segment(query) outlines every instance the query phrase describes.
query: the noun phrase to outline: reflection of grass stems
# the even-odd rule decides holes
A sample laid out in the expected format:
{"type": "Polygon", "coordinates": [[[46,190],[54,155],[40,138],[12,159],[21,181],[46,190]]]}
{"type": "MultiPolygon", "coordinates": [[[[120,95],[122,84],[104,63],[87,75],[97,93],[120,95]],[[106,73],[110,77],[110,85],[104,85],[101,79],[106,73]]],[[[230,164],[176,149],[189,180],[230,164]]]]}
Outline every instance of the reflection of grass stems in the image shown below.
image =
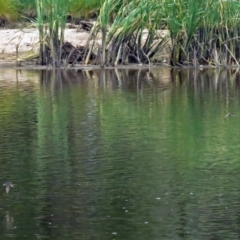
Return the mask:
{"type": "Polygon", "coordinates": [[[61,63],[62,47],[64,40],[64,34],[66,23],[66,15],[68,10],[69,4],[69,0],[36,0],[37,14],[37,24],[39,32],[40,50],[40,60],[42,65],[47,64],[49,60],[47,55],[46,48],[47,45],[50,48],[52,60],[53,67],[60,67],[61,63]]]}

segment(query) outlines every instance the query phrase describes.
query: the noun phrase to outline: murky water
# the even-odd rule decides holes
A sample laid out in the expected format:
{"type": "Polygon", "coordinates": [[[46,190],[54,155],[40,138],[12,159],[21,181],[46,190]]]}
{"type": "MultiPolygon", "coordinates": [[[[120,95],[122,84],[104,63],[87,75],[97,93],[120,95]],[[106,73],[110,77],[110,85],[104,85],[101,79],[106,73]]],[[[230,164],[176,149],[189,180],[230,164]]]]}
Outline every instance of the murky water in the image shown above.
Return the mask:
{"type": "Polygon", "coordinates": [[[145,70],[85,71],[28,71],[0,70],[0,182],[11,181],[15,185],[7,195],[3,186],[0,192],[0,239],[103,239],[139,240],[180,239],[240,239],[240,132],[239,128],[240,116],[240,74],[236,71],[173,71],[163,69],[150,71],[145,70]]]}

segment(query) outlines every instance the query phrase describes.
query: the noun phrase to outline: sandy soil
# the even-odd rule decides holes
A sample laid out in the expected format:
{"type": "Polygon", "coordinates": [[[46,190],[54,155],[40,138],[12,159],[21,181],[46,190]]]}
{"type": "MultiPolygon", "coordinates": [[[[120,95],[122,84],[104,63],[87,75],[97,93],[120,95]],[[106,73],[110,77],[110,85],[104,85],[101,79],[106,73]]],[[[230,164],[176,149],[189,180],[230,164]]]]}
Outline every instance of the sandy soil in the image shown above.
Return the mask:
{"type": "MultiPolygon", "coordinates": [[[[17,63],[20,60],[22,66],[28,65],[28,69],[30,64],[22,61],[22,59],[26,57],[31,51],[38,52],[39,45],[38,42],[38,30],[35,28],[24,28],[22,29],[0,29],[0,68],[9,67],[16,67],[17,63]]],[[[86,44],[89,34],[89,32],[83,30],[77,25],[68,25],[65,31],[65,40],[71,43],[75,46],[79,46],[79,45],[83,46],[86,44]]],[[[162,36],[166,35],[166,31],[161,31],[162,36]]],[[[100,39],[99,42],[100,44],[100,39]]]]}
{"type": "MultiPolygon", "coordinates": [[[[26,28],[21,30],[19,29],[0,29],[0,52],[3,53],[16,53],[16,48],[18,45],[18,51],[21,52],[26,52],[38,47],[38,32],[39,31],[34,28],[30,28],[26,29],[26,28]]],[[[69,41],[70,42],[74,45],[85,45],[87,39],[89,35],[89,33],[85,31],[76,28],[72,29],[66,29],[65,32],[65,41],[69,41]]]]}
{"type": "MultiPolygon", "coordinates": [[[[31,51],[37,52],[39,47],[38,40],[38,30],[34,28],[25,28],[23,29],[0,29],[0,66],[7,66],[13,62],[17,63],[16,62],[17,58],[16,54],[18,50],[18,60],[25,56],[31,51]]],[[[89,35],[89,33],[76,27],[74,28],[67,28],[65,31],[65,41],[71,42],[74,46],[81,45],[85,45],[89,35]]]]}

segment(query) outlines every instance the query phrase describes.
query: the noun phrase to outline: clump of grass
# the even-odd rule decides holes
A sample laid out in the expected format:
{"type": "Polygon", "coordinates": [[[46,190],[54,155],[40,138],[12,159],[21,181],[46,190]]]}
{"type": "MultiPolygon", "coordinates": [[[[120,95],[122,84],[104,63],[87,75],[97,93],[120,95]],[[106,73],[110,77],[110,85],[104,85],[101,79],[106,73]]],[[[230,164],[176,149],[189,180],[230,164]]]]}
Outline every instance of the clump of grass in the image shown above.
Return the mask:
{"type": "Polygon", "coordinates": [[[39,32],[40,48],[40,61],[42,65],[49,64],[50,58],[47,53],[47,49],[49,48],[51,53],[51,63],[53,67],[57,68],[61,66],[62,48],[64,40],[64,33],[66,25],[66,17],[68,12],[70,0],[36,0],[37,16],[37,24],[39,32]]]}
{"type": "Polygon", "coordinates": [[[97,15],[100,9],[101,5],[101,1],[97,0],[72,0],[69,9],[69,13],[73,15],[73,17],[78,18],[85,18],[85,19],[94,15],[97,15]]]}
{"type": "Polygon", "coordinates": [[[1,24],[1,23],[15,21],[18,17],[18,13],[16,5],[16,1],[12,0],[0,0],[0,26],[1,24]]]}
{"type": "Polygon", "coordinates": [[[172,65],[192,65],[196,67],[202,64],[208,64],[218,66],[225,66],[229,64],[235,64],[239,65],[240,52],[239,47],[240,42],[238,37],[240,32],[240,20],[239,16],[240,2],[236,1],[213,0],[201,1],[189,0],[175,1],[167,0],[162,6],[165,13],[167,24],[171,34],[172,44],[173,42],[171,59],[172,65]]]}
{"type": "MultiPolygon", "coordinates": [[[[36,0],[37,24],[39,31],[41,64],[48,64],[50,59],[54,67],[59,67],[61,64],[62,48],[67,14],[72,14],[77,17],[86,16],[91,12],[99,12],[96,24],[92,30],[90,37],[96,41],[97,36],[101,33],[101,47],[98,52],[97,57],[97,61],[101,66],[123,64],[130,62],[143,63],[150,63],[153,57],[160,49],[165,47],[166,43],[170,38],[171,46],[171,65],[189,65],[197,67],[202,64],[208,64],[216,66],[225,66],[229,64],[233,64],[240,65],[240,38],[238,37],[240,33],[240,2],[231,0],[208,0],[204,1],[188,0],[36,0]],[[163,23],[166,23],[169,33],[169,38],[165,37],[159,37],[159,29],[163,23]],[[52,56],[48,56],[48,47],[52,56]]],[[[0,19],[12,20],[17,17],[16,7],[14,7],[15,0],[0,0],[0,19]]],[[[20,0],[24,10],[31,5],[34,0],[20,0]]],[[[91,52],[91,46],[89,52],[86,56],[85,63],[87,63],[91,52]]]]}
{"type": "MultiPolygon", "coordinates": [[[[98,57],[102,67],[109,64],[114,65],[121,63],[126,63],[129,59],[138,63],[150,63],[153,55],[166,45],[166,38],[158,38],[158,31],[162,23],[166,23],[169,30],[171,42],[171,55],[170,57],[172,65],[191,65],[196,67],[202,64],[212,64],[216,66],[231,64],[235,64],[239,65],[240,57],[240,39],[238,38],[240,31],[240,1],[212,0],[201,1],[191,0],[127,0],[123,1],[117,0],[106,0],[102,2],[97,23],[93,29],[92,36],[96,39],[97,33],[101,32],[102,36],[102,44],[98,57]]],[[[86,63],[88,62],[88,58],[86,58],[86,63]]]]}
{"type": "Polygon", "coordinates": [[[155,37],[158,33],[158,30],[162,22],[161,4],[159,0],[134,0],[130,1],[110,0],[105,0],[102,5],[100,11],[97,23],[94,28],[92,35],[97,37],[97,34],[100,30],[102,37],[102,47],[99,55],[101,66],[110,65],[116,65],[119,63],[125,63],[129,60],[139,63],[150,63],[150,60],[153,56],[165,42],[161,37],[156,41],[155,37]]]}

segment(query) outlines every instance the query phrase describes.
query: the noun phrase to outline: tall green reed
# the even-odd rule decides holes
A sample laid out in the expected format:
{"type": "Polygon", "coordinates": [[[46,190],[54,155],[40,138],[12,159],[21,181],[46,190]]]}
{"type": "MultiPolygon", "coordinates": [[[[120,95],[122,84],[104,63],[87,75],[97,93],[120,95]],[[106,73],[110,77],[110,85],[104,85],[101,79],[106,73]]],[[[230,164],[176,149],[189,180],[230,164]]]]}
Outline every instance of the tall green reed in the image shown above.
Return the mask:
{"type": "Polygon", "coordinates": [[[208,0],[204,1],[184,0],[179,1],[167,0],[163,2],[163,8],[165,12],[166,21],[169,29],[173,45],[172,46],[172,50],[171,61],[173,65],[192,65],[197,66],[201,64],[209,64],[217,66],[229,64],[233,63],[238,65],[239,57],[239,47],[240,42],[238,37],[240,29],[239,21],[240,11],[240,1],[208,0]]]}
{"type": "Polygon", "coordinates": [[[50,60],[53,67],[57,68],[61,66],[62,48],[64,40],[64,33],[66,25],[66,19],[69,7],[70,0],[36,0],[37,18],[37,24],[39,32],[40,50],[40,61],[42,65],[49,64],[50,60]],[[49,56],[47,52],[47,48],[49,48],[52,56],[49,56]]]}
{"type": "Polygon", "coordinates": [[[127,0],[123,1],[117,0],[105,0],[102,5],[97,23],[93,31],[97,32],[101,28],[102,37],[102,41],[100,61],[103,68],[106,65],[116,65],[120,62],[124,64],[130,59],[138,63],[143,63],[150,62],[150,58],[156,53],[159,46],[163,43],[162,39],[156,43],[155,38],[161,22],[161,6],[159,0],[127,0]]]}
{"type": "Polygon", "coordinates": [[[166,45],[167,37],[164,38],[158,37],[159,29],[162,23],[166,23],[169,30],[171,41],[171,61],[172,65],[192,65],[196,67],[202,64],[225,65],[233,62],[239,65],[240,55],[240,41],[238,37],[240,32],[240,1],[210,0],[202,1],[188,0],[100,0],[101,6],[97,22],[92,31],[91,35],[96,39],[100,31],[101,33],[101,47],[98,56],[101,67],[108,65],[116,65],[119,63],[126,63],[130,60],[139,63],[150,63],[153,56],[162,48],[166,45]]]}
{"type": "Polygon", "coordinates": [[[102,35],[102,44],[101,55],[100,66],[103,67],[105,66],[106,61],[106,57],[107,31],[108,25],[110,22],[110,18],[118,3],[118,0],[106,0],[102,2],[102,4],[99,15],[99,19],[100,27],[102,35]]]}
{"type": "MultiPolygon", "coordinates": [[[[91,6],[94,10],[100,7],[98,19],[96,24],[92,30],[91,36],[96,39],[100,31],[101,35],[101,47],[98,54],[99,62],[102,67],[106,65],[115,65],[131,61],[139,63],[150,63],[154,55],[161,49],[165,47],[168,37],[162,38],[158,36],[162,23],[166,23],[170,35],[171,43],[171,55],[170,57],[172,65],[192,65],[196,67],[202,64],[209,64],[217,66],[231,64],[235,64],[239,65],[240,57],[240,41],[239,37],[240,31],[240,2],[231,0],[208,0],[204,1],[188,0],[93,0],[86,1],[69,0],[36,0],[37,4],[38,26],[40,39],[41,59],[41,64],[47,64],[49,60],[46,49],[51,48],[53,66],[60,66],[61,62],[61,48],[63,40],[67,10],[73,11],[73,6],[83,6],[76,8],[76,14],[86,7],[91,6]]],[[[91,12],[91,7],[86,9],[91,12]]]]}

